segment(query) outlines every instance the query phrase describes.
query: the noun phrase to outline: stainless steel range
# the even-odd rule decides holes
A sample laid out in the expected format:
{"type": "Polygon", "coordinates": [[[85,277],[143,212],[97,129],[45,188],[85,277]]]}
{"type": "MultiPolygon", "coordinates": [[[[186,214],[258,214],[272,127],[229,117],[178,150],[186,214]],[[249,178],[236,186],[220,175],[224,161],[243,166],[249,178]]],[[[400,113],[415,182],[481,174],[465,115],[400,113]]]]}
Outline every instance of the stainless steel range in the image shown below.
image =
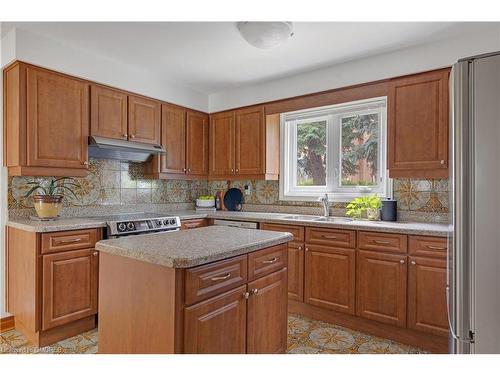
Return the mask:
{"type": "Polygon", "coordinates": [[[111,216],[107,218],[107,229],[106,238],[117,238],[125,236],[141,234],[156,233],[161,232],[176,231],[180,229],[180,218],[176,216],[162,216],[161,214],[145,213],[141,213],[137,214],[127,214],[111,216]]]}

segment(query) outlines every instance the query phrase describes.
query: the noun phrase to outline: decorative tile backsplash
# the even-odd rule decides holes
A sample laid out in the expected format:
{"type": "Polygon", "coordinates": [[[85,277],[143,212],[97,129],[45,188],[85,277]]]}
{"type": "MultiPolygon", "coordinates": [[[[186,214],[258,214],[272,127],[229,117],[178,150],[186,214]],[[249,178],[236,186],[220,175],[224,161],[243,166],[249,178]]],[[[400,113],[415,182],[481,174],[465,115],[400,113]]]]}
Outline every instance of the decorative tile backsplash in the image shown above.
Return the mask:
{"type": "MultiPolygon", "coordinates": [[[[212,181],[152,180],[143,178],[143,165],[139,163],[131,163],[112,160],[90,159],[88,177],[77,179],[82,187],[76,191],[78,199],[68,195],[63,202],[67,208],[106,206],[172,204],[193,203],[197,196],[209,193],[214,194],[218,191],[234,187],[243,190],[245,185],[251,186],[251,194],[244,196],[247,209],[264,210],[285,210],[296,211],[302,208],[304,213],[319,209],[320,205],[316,202],[295,202],[279,200],[279,181],[250,180],[234,181],[212,181]]],[[[444,179],[430,180],[394,179],[394,198],[398,200],[399,217],[405,220],[424,220],[447,221],[448,211],[448,181],[444,179]]],[[[48,181],[49,178],[9,177],[8,202],[10,210],[28,209],[33,207],[32,199],[23,197],[29,188],[26,183],[33,180],[48,181]]],[[[343,215],[346,202],[337,202],[332,205],[333,215],[343,215]]]]}

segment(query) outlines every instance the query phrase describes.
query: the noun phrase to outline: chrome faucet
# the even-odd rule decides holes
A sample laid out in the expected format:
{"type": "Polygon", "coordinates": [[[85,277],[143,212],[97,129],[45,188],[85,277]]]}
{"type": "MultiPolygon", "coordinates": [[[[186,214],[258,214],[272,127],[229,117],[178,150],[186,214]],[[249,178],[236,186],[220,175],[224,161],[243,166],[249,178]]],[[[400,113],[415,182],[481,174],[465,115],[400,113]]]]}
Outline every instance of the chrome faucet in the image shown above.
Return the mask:
{"type": "Polygon", "coordinates": [[[325,217],[329,217],[330,209],[330,204],[328,196],[327,192],[326,194],[325,192],[324,196],[319,198],[318,201],[322,203],[323,204],[324,214],[325,217]]]}

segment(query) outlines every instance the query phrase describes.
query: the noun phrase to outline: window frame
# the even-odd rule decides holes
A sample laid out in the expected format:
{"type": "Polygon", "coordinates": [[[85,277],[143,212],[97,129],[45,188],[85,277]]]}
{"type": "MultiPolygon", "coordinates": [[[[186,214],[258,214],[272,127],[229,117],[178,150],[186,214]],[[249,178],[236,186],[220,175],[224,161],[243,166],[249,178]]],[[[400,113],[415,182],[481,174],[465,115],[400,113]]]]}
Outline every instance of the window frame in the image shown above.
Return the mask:
{"type": "Polygon", "coordinates": [[[349,201],[356,197],[373,194],[377,194],[383,198],[392,197],[392,180],[388,177],[387,164],[387,96],[383,96],[332,105],[289,112],[280,114],[280,148],[281,154],[280,167],[281,173],[279,191],[280,200],[289,201],[315,201],[326,193],[331,201],[349,201]],[[342,130],[341,122],[342,118],[372,113],[379,113],[379,137],[378,152],[380,156],[378,162],[378,171],[380,183],[374,188],[353,186],[341,187],[341,157],[342,151],[340,146],[342,130]],[[326,165],[326,186],[306,186],[300,187],[296,186],[297,170],[297,125],[304,122],[316,122],[325,120],[327,128],[326,134],[327,140],[326,165]]]}

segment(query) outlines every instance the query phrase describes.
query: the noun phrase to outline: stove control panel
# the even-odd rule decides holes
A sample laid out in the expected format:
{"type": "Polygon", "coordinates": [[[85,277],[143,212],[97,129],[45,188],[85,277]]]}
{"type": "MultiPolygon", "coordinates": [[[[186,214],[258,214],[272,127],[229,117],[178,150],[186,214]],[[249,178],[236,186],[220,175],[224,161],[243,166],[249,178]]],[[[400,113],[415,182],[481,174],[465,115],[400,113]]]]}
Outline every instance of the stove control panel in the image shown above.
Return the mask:
{"type": "Polygon", "coordinates": [[[158,232],[163,231],[176,230],[180,228],[180,217],[157,217],[159,218],[138,219],[132,220],[112,221],[107,223],[109,236],[121,236],[151,232],[158,232]]]}

